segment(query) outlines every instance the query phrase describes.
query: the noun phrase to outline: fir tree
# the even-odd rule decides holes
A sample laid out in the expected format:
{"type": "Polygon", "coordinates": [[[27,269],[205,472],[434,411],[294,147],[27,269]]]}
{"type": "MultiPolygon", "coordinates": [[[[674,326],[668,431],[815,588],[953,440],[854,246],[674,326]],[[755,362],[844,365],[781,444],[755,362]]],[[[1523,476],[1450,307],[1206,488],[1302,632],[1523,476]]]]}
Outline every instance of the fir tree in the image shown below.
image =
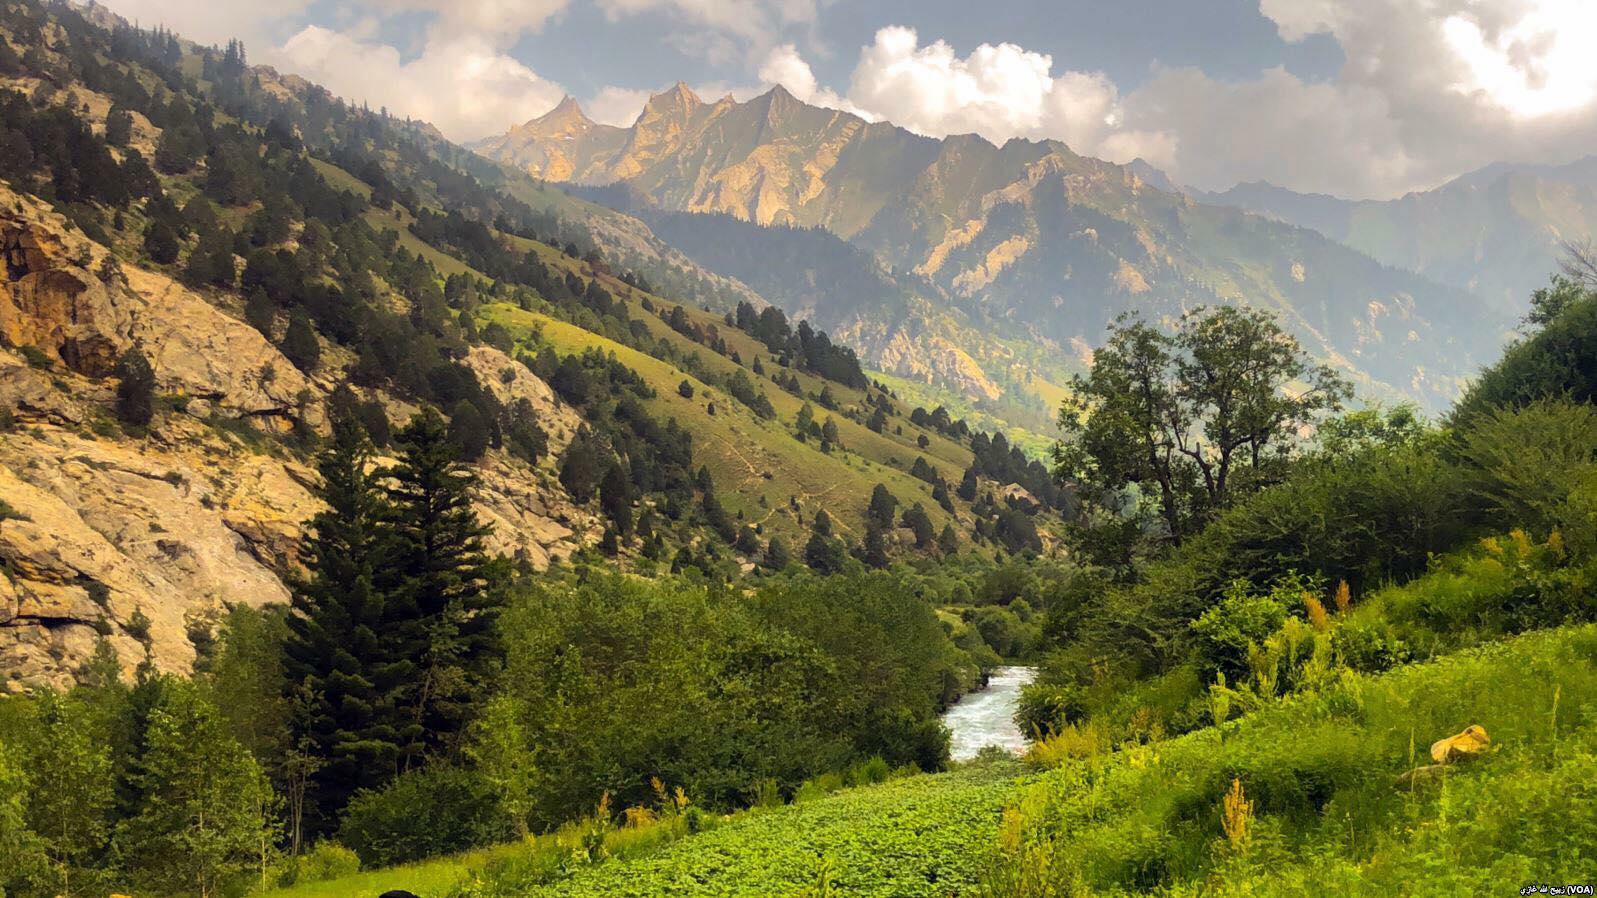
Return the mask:
{"type": "Polygon", "coordinates": [[[868,567],[879,569],[887,567],[889,562],[885,537],[882,524],[877,520],[873,518],[867,522],[862,548],[861,559],[868,567]]]}
{"type": "Polygon", "coordinates": [[[765,555],[763,562],[766,567],[773,570],[780,570],[792,563],[792,556],[784,540],[779,536],[773,536],[767,544],[765,555]]]}
{"type": "Polygon", "coordinates": [[[293,705],[291,730],[294,742],[322,764],[309,775],[304,802],[306,828],[313,833],[326,832],[356,789],[376,786],[395,772],[399,750],[388,695],[397,688],[387,640],[382,635],[383,607],[376,590],[377,571],[383,567],[382,496],[367,471],[371,451],[359,424],[351,417],[335,413],[330,442],[318,461],[319,481],[316,493],[327,507],[310,520],[302,555],[309,576],[294,583],[283,666],[288,699],[293,705]]]}
{"type": "Polygon", "coordinates": [[[490,445],[491,437],[488,423],[476,405],[468,400],[461,400],[452,408],[447,432],[449,441],[462,460],[474,462],[482,458],[490,445]]]}
{"type": "MultiPolygon", "coordinates": [[[[248,297],[244,311],[245,320],[270,341],[273,336],[273,325],[277,308],[263,290],[256,288],[248,297]]],[[[197,250],[191,258],[191,262],[194,258],[203,258],[201,250],[197,250]]],[[[201,283],[208,283],[210,278],[206,273],[201,283]]]]}
{"type": "Polygon", "coordinates": [[[633,528],[632,509],[633,497],[631,483],[620,461],[613,461],[600,484],[599,490],[601,507],[606,516],[613,522],[616,532],[623,537],[630,536],[633,528]]]}
{"type": "Polygon", "coordinates": [[[307,373],[313,372],[319,363],[321,349],[314,327],[305,313],[301,311],[295,313],[291,318],[280,347],[284,355],[300,370],[307,373]]]}
{"type": "Polygon", "coordinates": [[[938,547],[942,554],[947,555],[957,554],[959,547],[959,539],[952,523],[947,523],[941,532],[938,541],[938,547]]]}
{"type": "Polygon", "coordinates": [[[491,529],[481,523],[471,505],[476,479],[457,457],[440,415],[429,409],[419,413],[397,437],[400,453],[399,463],[385,472],[390,509],[387,528],[391,551],[381,584],[385,602],[385,634],[395,641],[397,663],[408,686],[400,697],[406,723],[401,732],[401,763],[406,769],[420,762],[425,755],[453,745],[469,721],[470,709],[498,665],[499,649],[494,627],[502,596],[492,581],[505,573],[497,561],[490,560],[483,542],[491,529]]]}
{"type": "Polygon", "coordinates": [[[891,493],[884,484],[876,484],[873,490],[867,511],[868,519],[882,526],[890,526],[894,518],[898,501],[891,493]]]}
{"type": "Polygon", "coordinates": [[[144,233],[143,244],[146,253],[153,262],[162,265],[170,264],[177,261],[181,248],[177,235],[167,222],[157,218],[149,224],[144,233]]]}

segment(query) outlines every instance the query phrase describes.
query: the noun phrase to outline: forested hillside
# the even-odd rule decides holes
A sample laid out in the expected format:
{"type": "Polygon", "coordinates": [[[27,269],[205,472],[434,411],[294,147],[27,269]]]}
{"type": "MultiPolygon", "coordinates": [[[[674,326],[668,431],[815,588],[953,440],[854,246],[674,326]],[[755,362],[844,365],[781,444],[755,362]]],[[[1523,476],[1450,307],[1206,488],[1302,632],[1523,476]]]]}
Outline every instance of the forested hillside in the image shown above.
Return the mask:
{"type": "MultiPolygon", "coordinates": [[[[1309,234],[1248,216],[1198,207],[1056,148],[1014,202],[983,206],[984,223],[1097,222],[1067,238],[1083,253],[988,271],[1039,287],[1014,309],[1036,325],[1086,327],[1074,361],[1044,368],[984,316],[985,289],[894,269],[829,233],[645,209],[638,218],[570,196],[446,141],[430,126],[351,104],[296,76],[252,65],[242,43],[207,48],[72,2],[0,2],[0,896],[349,896],[399,889],[424,898],[614,895],[1001,896],[1474,892],[1589,876],[1597,687],[1597,282],[1567,274],[1531,296],[1515,342],[1483,371],[1470,366],[1475,309],[1425,287],[1347,318],[1341,284],[1383,284],[1389,272],[1309,234]],[[884,289],[909,327],[926,311],[1009,361],[997,398],[948,406],[925,376],[877,377],[829,317],[884,289]],[[1031,747],[955,761],[944,712],[1013,664],[1034,669],[1015,716],[1031,747]],[[1041,299],[1062,280],[1147,277],[1112,262],[1134,243],[1202,291],[1143,289],[1123,315],[1041,299]],[[1412,372],[1420,392],[1477,373],[1443,416],[1371,400],[1412,372]],[[1155,231],[1231,261],[1223,284],[1182,249],[1142,244],[1155,231]],[[1391,335],[1393,321],[1433,323],[1448,339],[1391,335]],[[1288,291],[1256,262],[1306,267],[1288,291]],[[1326,354],[1351,332],[1362,362],[1326,354]],[[1023,434],[991,426],[999,414],[1026,421],[1023,434]]],[[[671,195],[658,145],[585,125],[569,107],[538,134],[599,140],[588,155],[545,153],[542,165],[594,166],[621,152],[671,195]]],[[[746,141],[743,103],[701,104],[684,88],[656,98],[644,124],[677,121],[746,141]]],[[[769,94],[765,126],[852,140],[851,119],[769,94]]],[[[823,201],[842,222],[871,179],[859,178],[823,201]]],[[[925,150],[924,139],[873,124],[882,142],[925,150]]]]}

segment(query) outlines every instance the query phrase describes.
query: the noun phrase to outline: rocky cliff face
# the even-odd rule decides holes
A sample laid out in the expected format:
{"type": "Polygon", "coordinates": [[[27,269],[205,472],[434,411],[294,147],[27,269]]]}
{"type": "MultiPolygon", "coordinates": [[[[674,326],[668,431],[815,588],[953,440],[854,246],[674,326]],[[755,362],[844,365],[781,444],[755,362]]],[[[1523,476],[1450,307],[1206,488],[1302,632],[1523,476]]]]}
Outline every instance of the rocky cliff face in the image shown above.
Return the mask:
{"type": "MultiPolygon", "coordinates": [[[[5,690],[69,684],[104,635],[127,666],[149,656],[160,669],[185,671],[195,657],[190,631],[206,625],[228,604],[264,605],[289,599],[283,578],[295,568],[303,523],[315,512],[314,473],[303,459],[271,437],[300,420],[321,427],[328,382],[305,376],[253,328],[162,274],[125,265],[38,202],[0,187],[0,246],[5,266],[0,288],[0,685],[5,690]],[[162,410],[146,436],[126,435],[111,415],[116,360],[130,346],[139,346],[155,370],[162,410]]],[[[539,469],[491,452],[482,467],[478,512],[496,527],[492,547],[540,567],[599,536],[593,516],[569,504],[547,465],[539,469]]],[[[539,411],[555,452],[567,445],[580,421],[538,378],[497,350],[478,346],[466,360],[481,382],[508,403],[525,398],[539,411]]]]}

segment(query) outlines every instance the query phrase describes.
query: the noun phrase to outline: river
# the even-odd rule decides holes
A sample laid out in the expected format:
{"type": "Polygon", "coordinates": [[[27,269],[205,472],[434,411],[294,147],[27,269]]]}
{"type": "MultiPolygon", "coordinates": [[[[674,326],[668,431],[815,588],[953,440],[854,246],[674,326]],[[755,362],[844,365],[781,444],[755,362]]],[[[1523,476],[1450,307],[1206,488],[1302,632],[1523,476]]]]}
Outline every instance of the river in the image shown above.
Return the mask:
{"type": "Polygon", "coordinates": [[[986,688],[966,694],[944,713],[943,721],[951,733],[951,755],[954,760],[966,760],[975,756],[985,746],[996,745],[1018,754],[1026,749],[1028,740],[1013,720],[1021,689],[1034,679],[1036,670],[1028,667],[1003,667],[992,671],[986,688]]]}

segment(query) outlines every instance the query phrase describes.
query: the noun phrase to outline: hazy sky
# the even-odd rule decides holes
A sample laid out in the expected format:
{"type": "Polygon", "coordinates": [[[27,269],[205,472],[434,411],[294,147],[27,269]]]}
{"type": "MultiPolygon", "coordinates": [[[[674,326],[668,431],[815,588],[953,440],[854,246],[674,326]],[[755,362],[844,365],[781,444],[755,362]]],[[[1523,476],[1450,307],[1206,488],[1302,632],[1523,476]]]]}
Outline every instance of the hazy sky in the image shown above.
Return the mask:
{"type": "Polygon", "coordinates": [[[1013,137],[1062,139],[1079,152],[1124,163],[1140,156],[1184,183],[1215,190],[1249,179],[1356,198],[1399,196],[1495,161],[1565,162],[1597,149],[1597,0],[710,0],[101,0],[118,13],[210,43],[241,36],[254,60],[302,74],[347,97],[432,121],[457,141],[478,139],[543,113],[569,92],[598,120],[629,125],[650,93],[682,79],[709,99],[728,91],[742,98],[780,82],[803,100],[888,120],[928,135],[975,132],[997,142],[1013,137]]]}

